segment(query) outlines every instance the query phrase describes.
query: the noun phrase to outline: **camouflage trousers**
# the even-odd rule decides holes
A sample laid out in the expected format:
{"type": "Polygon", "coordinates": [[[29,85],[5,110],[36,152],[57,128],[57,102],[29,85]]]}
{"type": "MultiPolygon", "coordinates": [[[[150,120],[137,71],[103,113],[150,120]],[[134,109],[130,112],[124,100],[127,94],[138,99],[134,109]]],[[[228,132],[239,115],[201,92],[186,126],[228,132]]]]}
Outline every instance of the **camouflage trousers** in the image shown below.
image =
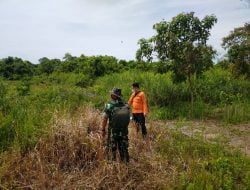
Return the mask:
{"type": "Polygon", "coordinates": [[[126,135],[119,133],[115,133],[110,127],[108,130],[108,136],[106,149],[107,159],[110,160],[116,161],[116,158],[117,150],[119,151],[120,159],[121,161],[126,163],[129,162],[129,158],[128,147],[129,143],[128,142],[128,135],[126,135]]]}

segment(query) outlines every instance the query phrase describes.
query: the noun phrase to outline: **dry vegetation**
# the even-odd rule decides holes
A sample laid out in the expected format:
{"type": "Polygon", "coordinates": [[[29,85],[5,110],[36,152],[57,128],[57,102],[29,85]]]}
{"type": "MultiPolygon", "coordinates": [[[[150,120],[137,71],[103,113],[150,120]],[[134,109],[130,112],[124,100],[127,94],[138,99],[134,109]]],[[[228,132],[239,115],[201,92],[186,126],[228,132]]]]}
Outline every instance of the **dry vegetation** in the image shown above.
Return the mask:
{"type": "Polygon", "coordinates": [[[105,141],[100,134],[101,112],[87,106],[77,110],[73,113],[55,113],[52,125],[47,132],[38,142],[34,148],[25,151],[15,148],[0,155],[0,189],[221,189],[248,189],[250,180],[250,175],[249,170],[250,164],[250,160],[239,152],[223,147],[219,144],[212,144],[203,142],[198,139],[181,134],[178,130],[171,129],[171,125],[151,121],[147,124],[148,128],[148,136],[146,140],[143,140],[140,134],[136,134],[135,127],[131,123],[129,135],[130,143],[129,150],[131,159],[129,164],[125,164],[118,161],[112,162],[105,159],[105,141]]]}
{"type": "Polygon", "coordinates": [[[160,128],[149,128],[149,138],[144,142],[131,125],[130,130],[130,150],[131,162],[127,165],[118,162],[110,162],[104,159],[104,142],[99,132],[100,120],[100,113],[90,108],[84,108],[73,114],[55,115],[54,124],[47,136],[41,138],[34,149],[25,153],[20,153],[14,152],[1,155],[1,178],[2,188],[47,189],[141,189],[157,189],[165,186],[174,180],[176,173],[174,168],[168,164],[168,160],[164,159],[156,154],[157,142],[168,137],[168,133],[160,128]]]}

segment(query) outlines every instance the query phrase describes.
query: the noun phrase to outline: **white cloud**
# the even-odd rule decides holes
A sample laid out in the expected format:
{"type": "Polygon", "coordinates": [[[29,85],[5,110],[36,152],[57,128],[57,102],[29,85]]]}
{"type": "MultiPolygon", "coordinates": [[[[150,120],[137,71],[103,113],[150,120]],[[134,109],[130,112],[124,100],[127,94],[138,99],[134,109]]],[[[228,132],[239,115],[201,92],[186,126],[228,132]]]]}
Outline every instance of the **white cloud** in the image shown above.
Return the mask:
{"type": "Polygon", "coordinates": [[[234,28],[242,25],[250,19],[250,8],[244,3],[239,0],[206,0],[208,1],[194,0],[185,1],[179,0],[94,0],[89,1],[85,0],[5,0],[0,0],[0,57],[13,56],[18,56],[36,62],[39,58],[44,56],[61,58],[67,51],[76,56],[82,54],[91,55],[106,54],[125,59],[133,59],[137,48],[137,42],[139,38],[153,35],[152,25],[157,22],[163,19],[169,19],[181,12],[187,12],[194,11],[200,17],[210,14],[215,14],[218,18],[218,22],[213,29],[210,43],[217,48],[219,52],[223,52],[220,46],[222,37],[226,35],[234,28]]]}

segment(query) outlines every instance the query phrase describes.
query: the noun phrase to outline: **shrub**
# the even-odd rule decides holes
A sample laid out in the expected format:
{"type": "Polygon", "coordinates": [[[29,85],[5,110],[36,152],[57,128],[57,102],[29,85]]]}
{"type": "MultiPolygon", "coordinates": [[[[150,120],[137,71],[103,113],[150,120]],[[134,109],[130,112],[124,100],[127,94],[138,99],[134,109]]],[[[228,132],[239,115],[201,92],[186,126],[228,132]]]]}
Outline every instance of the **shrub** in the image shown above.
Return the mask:
{"type": "Polygon", "coordinates": [[[114,74],[105,76],[97,79],[93,87],[87,89],[95,95],[88,100],[92,101],[96,107],[103,107],[104,103],[110,99],[110,95],[109,91],[114,87],[122,88],[123,94],[123,99],[127,101],[131,93],[130,86],[132,82],[136,81],[140,83],[148,98],[149,107],[155,107],[151,110],[157,113],[152,113],[155,118],[167,119],[184,118],[206,119],[207,118],[222,120],[228,122],[233,123],[249,121],[247,114],[248,110],[250,89],[250,85],[249,81],[242,79],[234,79],[232,75],[229,71],[218,68],[214,68],[204,73],[203,76],[195,81],[196,98],[192,107],[190,100],[189,86],[186,82],[178,83],[174,83],[172,73],[158,74],[151,72],[142,72],[137,70],[114,74]],[[236,108],[240,108],[236,110],[232,108],[236,108]]]}
{"type": "Polygon", "coordinates": [[[83,74],[69,73],[61,73],[57,72],[50,75],[49,74],[48,81],[49,81],[53,84],[60,84],[72,86],[85,87],[91,85],[92,81],[89,76],[83,74]]]}
{"type": "Polygon", "coordinates": [[[197,95],[201,97],[205,102],[210,103],[214,105],[225,104],[230,104],[233,102],[237,101],[241,101],[245,99],[249,99],[250,89],[250,82],[242,78],[240,79],[235,79],[231,73],[227,70],[224,70],[220,68],[216,68],[208,71],[204,73],[204,76],[197,81],[196,86],[197,91],[197,95]]]}
{"type": "Polygon", "coordinates": [[[18,93],[19,96],[24,96],[29,94],[30,92],[30,83],[27,81],[22,81],[17,87],[16,89],[18,93]]]}

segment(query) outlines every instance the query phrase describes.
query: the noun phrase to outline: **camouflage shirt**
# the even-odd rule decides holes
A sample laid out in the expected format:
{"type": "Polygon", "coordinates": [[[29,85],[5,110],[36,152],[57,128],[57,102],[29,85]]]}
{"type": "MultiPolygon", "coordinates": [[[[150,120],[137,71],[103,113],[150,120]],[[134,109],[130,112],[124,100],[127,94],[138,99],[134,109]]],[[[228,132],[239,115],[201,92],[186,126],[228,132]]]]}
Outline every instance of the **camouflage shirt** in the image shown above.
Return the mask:
{"type": "Polygon", "coordinates": [[[108,119],[109,121],[109,125],[108,129],[109,133],[112,133],[112,136],[127,136],[128,134],[128,128],[112,127],[112,119],[113,109],[116,107],[120,107],[125,105],[125,103],[121,100],[113,100],[109,102],[110,103],[105,104],[104,115],[104,117],[108,119]]]}
{"type": "Polygon", "coordinates": [[[109,102],[110,103],[105,104],[104,112],[103,114],[105,118],[109,119],[109,123],[113,122],[112,121],[112,112],[115,107],[119,107],[125,105],[123,101],[121,100],[113,100],[109,102]]]}

